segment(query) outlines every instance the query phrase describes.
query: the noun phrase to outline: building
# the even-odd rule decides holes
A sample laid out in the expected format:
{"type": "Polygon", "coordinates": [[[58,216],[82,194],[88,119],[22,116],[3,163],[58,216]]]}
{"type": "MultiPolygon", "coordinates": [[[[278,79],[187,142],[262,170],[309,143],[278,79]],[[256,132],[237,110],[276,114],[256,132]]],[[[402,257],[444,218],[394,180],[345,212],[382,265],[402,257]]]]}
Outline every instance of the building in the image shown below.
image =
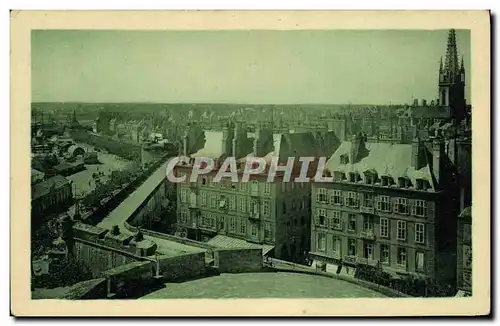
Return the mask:
{"type": "Polygon", "coordinates": [[[73,196],[70,181],[61,175],[56,175],[48,179],[32,186],[31,191],[31,205],[32,225],[35,226],[42,222],[42,218],[49,214],[65,211],[73,202],[73,196]]]}
{"type": "Polygon", "coordinates": [[[313,185],[312,196],[312,208],[313,218],[311,242],[311,256],[318,262],[326,263],[327,269],[337,270],[339,265],[348,266],[354,275],[357,268],[380,268],[395,280],[410,276],[423,279],[429,278],[444,284],[455,284],[454,259],[455,241],[451,240],[456,229],[453,205],[459,194],[454,189],[453,171],[444,152],[444,139],[439,135],[426,141],[415,138],[411,144],[385,143],[368,143],[364,135],[360,133],[350,141],[343,142],[327,163],[327,168],[333,178],[333,182],[313,185]]]}
{"type": "MultiPolygon", "coordinates": [[[[178,185],[178,228],[186,237],[198,240],[208,241],[218,235],[219,243],[224,236],[266,246],[269,250],[274,247],[274,256],[278,258],[295,261],[302,261],[309,249],[310,239],[310,183],[298,183],[267,182],[267,172],[256,176],[248,183],[234,182],[224,179],[217,183],[212,181],[225,158],[231,156],[240,160],[239,172],[243,171],[245,161],[247,156],[264,158],[269,163],[272,157],[277,157],[280,163],[286,162],[288,157],[307,156],[330,156],[332,151],[325,153],[325,149],[334,149],[339,143],[333,132],[323,131],[300,133],[275,133],[268,127],[260,125],[255,132],[248,132],[241,123],[226,125],[222,131],[203,131],[191,127],[184,139],[184,154],[191,157],[191,164],[176,166],[176,173],[187,175],[186,182],[178,185]],[[189,182],[189,175],[195,157],[210,157],[216,161],[214,171],[206,175],[200,176],[196,182],[189,182]]],[[[226,243],[238,243],[226,238],[226,243]]]]}
{"type": "Polygon", "coordinates": [[[462,206],[470,202],[470,136],[463,127],[471,124],[466,113],[466,102],[464,97],[465,73],[463,62],[459,65],[457,55],[455,33],[452,29],[449,34],[445,66],[440,65],[438,85],[439,100],[428,105],[424,101],[419,107],[418,100],[409,108],[411,113],[396,120],[388,119],[390,125],[389,132],[382,136],[380,132],[384,123],[374,128],[368,123],[375,135],[367,138],[366,133],[358,132],[351,136],[351,141],[343,141],[327,163],[327,167],[333,179],[332,183],[312,185],[312,214],[311,257],[323,268],[341,272],[344,265],[356,276],[356,270],[382,271],[394,281],[411,278],[429,280],[448,287],[449,293],[456,286],[456,239],[456,219],[462,206]]]}
{"type": "Polygon", "coordinates": [[[467,206],[458,217],[457,238],[457,287],[458,291],[457,296],[472,296],[472,208],[467,206]]]}

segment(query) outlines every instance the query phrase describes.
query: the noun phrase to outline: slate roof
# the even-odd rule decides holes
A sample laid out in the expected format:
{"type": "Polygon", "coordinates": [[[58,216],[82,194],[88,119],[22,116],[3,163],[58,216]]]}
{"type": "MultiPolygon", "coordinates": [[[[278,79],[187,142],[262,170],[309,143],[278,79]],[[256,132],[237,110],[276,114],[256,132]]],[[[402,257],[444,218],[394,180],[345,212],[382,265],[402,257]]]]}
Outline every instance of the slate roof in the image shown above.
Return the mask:
{"type": "Polygon", "coordinates": [[[222,131],[204,131],[205,141],[204,147],[199,150],[195,153],[190,156],[192,157],[202,157],[217,158],[221,157],[224,152],[223,134],[222,131]]]}
{"type": "Polygon", "coordinates": [[[363,182],[365,177],[364,172],[368,170],[375,170],[379,176],[391,176],[396,183],[399,177],[408,177],[415,186],[417,179],[423,179],[428,181],[432,190],[434,189],[433,176],[432,171],[428,163],[418,170],[412,167],[412,144],[374,143],[366,142],[365,146],[368,152],[366,156],[354,163],[341,164],[340,155],[349,155],[352,146],[350,141],[344,141],[326,163],[326,169],[332,172],[336,171],[345,173],[354,172],[358,172],[363,182]]]}
{"type": "Polygon", "coordinates": [[[69,184],[69,180],[64,177],[60,175],[56,175],[52,177],[35,185],[33,185],[31,190],[32,192],[32,200],[34,200],[44,196],[48,194],[49,193],[51,188],[56,190],[68,184],[69,184]]]}

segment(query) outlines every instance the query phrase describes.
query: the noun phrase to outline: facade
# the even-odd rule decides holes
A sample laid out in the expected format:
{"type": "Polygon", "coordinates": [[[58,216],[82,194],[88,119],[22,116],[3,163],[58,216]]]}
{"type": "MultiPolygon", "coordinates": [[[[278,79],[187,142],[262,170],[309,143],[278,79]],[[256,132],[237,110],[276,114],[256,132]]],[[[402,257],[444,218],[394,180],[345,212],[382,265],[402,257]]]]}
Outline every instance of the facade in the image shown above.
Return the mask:
{"type": "Polygon", "coordinates": [[[457,238],[457,282],[458,296],[472,296],[472,208],[467,206],[458,217],[457,238]]]}
{"type": "Polygon", "coordinates": [[[324,148],[334,148],[338,143],[331,132],[313,133],[283,133],[277,134],[264,127],[258,127],[255,133],[250,133],[240,123],[233,126],[227,126],[221,131],[209,131],[191,134],[204,140],[200,143],[185,136],[184,153],[195,152],[191,155],[192,161],[196,157],[208,157],[217,159],[214,171],[206,175],[200,176],[196,182],[189,182],[189,175],[192,165],[177,165],[177,173],[187,175],[186,182],[178,185],[178,226],[184,235],[193,239],[207,241],[217,235],[222,235],[272,247],[277,258],[301,262],[309,249],[310,239],[310,184],[267,182],[267,173],[257,175],[247,183],[233,182],[227,179],[217,183],[212,181],[225,157],[232,156],[241,159],[242,164],[239,168],[241,173],[246,156],[262,157],[269,161],[271,157],[278,156],[280,162],[285,162],[290,156],[320,156],[324,148]]]}
{"type": "Polygon", "coordinates": [[[450,174],[444,169],[439,169],[445,165],[444,140],[438,137],[426,143],[416,138],[412,144],[366,143],[363,134],[358,134],[349,142],[343,142],[327,163],[327,167],[335,181],[331,183],[314,184],[312,194],[312,210],[313,218],[311,242],[311,255],[315,260],[329,263],[335,270],[340,265],[350,266],[353,272],[360,266],[382,267],[384,271],[397,279],[402,275],[411,275],[420,278],[431,278],[447,284],[454,284],[455,273],[449,268],[454,264],[453,259],[454,241],[446,242],[454,232],[455,226],[451,206],[453,201],[458,196],[451,193],[450,174]]]}

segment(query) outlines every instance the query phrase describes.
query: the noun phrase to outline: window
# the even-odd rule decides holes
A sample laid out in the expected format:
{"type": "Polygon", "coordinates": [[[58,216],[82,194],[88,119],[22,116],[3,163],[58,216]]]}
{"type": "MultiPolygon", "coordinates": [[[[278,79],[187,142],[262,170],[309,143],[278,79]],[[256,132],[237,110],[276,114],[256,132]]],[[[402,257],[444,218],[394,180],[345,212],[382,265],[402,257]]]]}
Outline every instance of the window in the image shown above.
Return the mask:
{"type": "Polygon", "coordinates": [[[335,236],[335,234],[332,239],[333,249],[332,247],[333,253],[333,254],[340,258],[341,254],[341,239],[339,236],[335,236]]]}
{"type": "Polygon", "coordinates": [[[264,182],[264,194],[268,195],[269,193],[270,195],[270,183],[268,182],[264,182]]]}
{"type": "Polygon", "coordinates": [[[342,229],[341,218],[341,212],[339,211],[332,211],[331,228],[334,229],[338,230],[342,229]]]}
{"type": "Polygon", "coordinates": [[[390,264],[390,250],[389,245],[383,244],[380,247],[380,257],[381,263],[388,264],[390,264]]]}
{"type": "Polygon", "coordinates": [[[358,193],[354,192],[348,192],[348,196],[346,199],[346,206],[353,207],[358,207],[359,202],[358,199],[358,193]]]}
{"type": "Polygon", "coordinates": [[[210,206],[213,208],[217,208],[217,195],[216,193],[212,193],[210,199],[210,206]]]}
{"type": "Polygon", "coordinates": [[[240,233],[243,235],[247,234],[246,233],[246,220],[241,220],[240,227],[240,233]]]}
{"type": "Polygon", "coordinates": [[[234,196],[230,196],[229,199],[229,209],[233,211],[236,211],[236,197],[234,196]]]}
{"type": "Polygon", "coordinates": [[[365,242],[364,245],[364,258],[370,259],[373,260],[373,244],[365,242]]]}
{"type": "Polygon", "coordinates": [[[207,193],[204,191],[202,191],[200,195],[201,195],[201,204],[202,206],[206,206],[207,204],[207,193]]]}
{"type": "Polygon", "coordinates": [[[369,208],[373,208],[374,202],[373,204],[374,199],[374,195],[371,193],[365,193],[364,196],[364,201],[363,206],[369,208]]]}
{"type": "Polygon", "coordinates": [[[286,214],[287,212],[287,206],[286,201],[283,201],[282,204],[282,210],[283,214],[286,214]]]}
{"type": "Polygon", "coordinates": [[[427,208],[426,201],[420,200],[416,200],[415,203],[413,214],[413,215],[423,217],[427,215],[427,208]]]}
{"type": "Polygon", "coordinates": [[[372,216],[365,216],[367,215],[363,216],[363,231],[366,232],[373,232],[374,224],[374,217],[372,216]]]}
{"type": "Polygon", "coordinates": [[[424,224],[422,223],[415,223],[415,242],[423,244],[425,242],[424,229],[424,224]]]}
{"type": "Polygon", "coordinates": [[[265,216],[269,216],[270,210],[270,202],[268,200],[264,200],[263,203],[263,215],[265,216]]]}
{"type": "Polygon", "coordinates": [[[253,236],[257,236],[257,226],[254,224],[252,224],[251,227],[251,235],[253,236]]]}
{"type": "Polygon", "coordinates": [[[347,154],[344,154],[340,156],[340,164],[348,164],[349,162],[349,158],[347,154]]]}
{"type": "Polygon", "coordinates": [[[227,207],[227,202],[226,198],[222,197],[219,201],[218,208],[222,210],[226,209],[227,207]]]}
{"type": "Polygon", "coordinates": [[[186,210],[182,209],[181,208],[180,215],[180,219],[181,223],[187,223],[188,215],[186,210]]]}
{"type": "Polygon", "coordinates": [[[206,185],[207,183],[207,178],[206,177],[202,177],[201,179],[201,183],[202,185],[206,185]]]}
{"type": "Polygon", "coordinates": [[[233,232],[234,232],[236,227],[235,218],[233,217],[231,217],[229,223],[229,230],[233,232]]]}
{"type": "Polygon", "coordinates": [[[407,214],[409,213],[408,204],[408,199],[406,198],[397,198],[397,203],[395,207],[395,211],[400,214],[407,214]]]}
{"type": "Polygon", "coordinates": [[[240,211],[243,213],[247,212],[246,211],[246,207],[247,203],[246,203],[247,201],[245,196],[241,196],[243,197],[240,197],[240,211]]]}
{"type": "Polygon", "coordinates": [[[240,185],[240,191],[242,192],[246,192],[247,190],[247,183],[245,182],[241,182],[240,185]]]}
{"type": "Polygon", "coordinates": [[[219,230],[224,230],[224,216],[220,216],[217,218],[218,222],[218,226],[219,230]]]}
{"type": "Polygon", "coordinates": [[[330,204],[337,205],[341,205],[342,203],[342,195],[340,190],[330,190],[330,204]]]}
{"type": "Polygon", "coordinates": [[[349,214],[348,217],[348,231],[356,231],[356,215],[354,214],[349,214]]]}
{"type": "Polygon", "coordinates": [[[326,237],[324,233],[318,233],[317,236],[317,250],[321,251],[325,251],[326,249],[326,237]]]}
{"type": "Polygon", "coordinates": [[[380,218],[380,237],[388,238],[389,236],[389,220],[386,218],[380,218]]]}
{"type": "Polygon", "coordinates": [[[377,204],[377,210],[385,212],[390,212],[391,210],[391,206],[390,197],[388,196],[380,196],[379,201],[377,204]]]}
{"type": "Polygon", "coordinates": [[[416,271],[421,272],[425,271],[424,270],[424,252],[416,252],[415,259],[415,267],[416,271]]]}
{"type": "Polygon", "coordinates": [[[305,201],[303,198],[300,203],[300,210],[304,210],[305,208],[305,201]]]}
{"type": "Polygon", "coordinates": [[[318,209],[317,214],[317,219],[316,224],[322,226],[326,226],[326,210],[324,209],[318,209]]]}
{"type": "Polygon", "coordinates": [[[406,239],[406,222],[404,221],[397,221],[397,238],[398,240],[405,241],[406,239]]]}
{"type": "Polygon", "coordinates": [[[323,188],[318,188],[317,191],[316,198],[317,202],[322,203],[327,203],[327,189],[323,188]]]}
{"type": "Polygon", "coordinates": [[[407,264],[407,253],[406,248],[399,247],[398,249],[397,262],[398,265],[403,266],[406,268],[407,264]]]}
{"type": "Polygon", "coordinates": [[[264,238],[266,239],[270,239],[271,237],[271,227],[270,223],[264,223],[264,238]]]}
{"type": "Polygon", "coordinates": [[[356,240],[354,239],[348,239],[348,255],[352,256],[356,256],[356,240]]]}
{"type": "Polygon", "coordinates": [[[341,181],[345,180],[345,173],[336,171],[333,175],[334,175],[334,181],[340,182],[341,181]]]}
{"type": "Polygon", "coordinates": [[[249,203],[249,213],[255,215],[259,214],[259,204],[255,201],[251,200],[249,203]]]}
{"type": "Polygon", "coordinates": [[[187,190],[185,189],[181,189],[180,195],[181,199],[180,197],[182,203],[188,202],[187,201],[187,190]]]}

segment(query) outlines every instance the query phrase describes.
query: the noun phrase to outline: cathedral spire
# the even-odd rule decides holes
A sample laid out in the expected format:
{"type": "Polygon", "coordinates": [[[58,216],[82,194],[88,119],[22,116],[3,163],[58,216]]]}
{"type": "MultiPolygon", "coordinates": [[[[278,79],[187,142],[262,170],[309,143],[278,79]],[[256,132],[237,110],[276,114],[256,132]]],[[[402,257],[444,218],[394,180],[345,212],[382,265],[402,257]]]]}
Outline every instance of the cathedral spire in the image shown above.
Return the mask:
{"type": "Polygon", "coordinates": [[[455,30],[451,29],[449,32],[447,44],[447,48],[445,64],[445,68],[446,74],[449,78],[450,82],[454,82],[454,81],[457,76],[459,72],[459,65],[457,51],[456,39],[455,30]]]}
{"type": "Polygon", "coordinates": [[[461,60],[460,72],[465,72],[464,63],[464,61],[463,54],[461,60]]]}

